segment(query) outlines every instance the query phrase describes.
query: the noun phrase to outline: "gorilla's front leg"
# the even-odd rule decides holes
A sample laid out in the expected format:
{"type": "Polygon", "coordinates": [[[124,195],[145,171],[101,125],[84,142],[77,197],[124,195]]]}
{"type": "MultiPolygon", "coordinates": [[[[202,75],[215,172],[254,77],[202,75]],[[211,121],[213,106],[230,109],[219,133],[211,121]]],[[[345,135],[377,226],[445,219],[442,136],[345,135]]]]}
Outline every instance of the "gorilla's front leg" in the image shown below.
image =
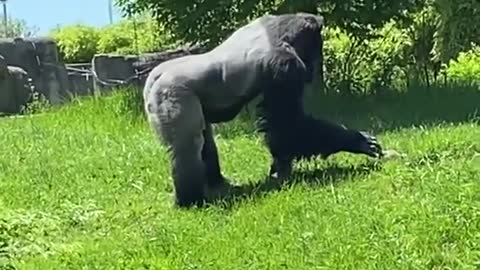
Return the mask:
{"type": "Polygon", "coordinates": [[[342,151],[358,154],[362,154],[376,158],[383,156],[382,148],[376,137],[365,132],[347,128],[345,126],[328,121],[324,119],[316,119],[307,115],[303,115],[297,123],[298,138],[294,140],[297,154],[312,156],[319,154],[325,159],[332,155],[342,151]]]}
{"type": "Polygon", "coordinates": [[[204,162],[206,170],[207,180],[207,184],[209,188],[214,188],[223,185],[225,182],[224,177],[222,176],[219,162],[218,151],[214,140],[212,128],[211,124],[207,123],[203,133],[204,140],[204,144],[202,150],[202,158],[204,162]]]}
{"type": "Polygon", "coordinates": [[[201,139],[202,138],[198,137],[190,143],[184,142],[182,146],[176,147],[171,151],[172,175],[174,180],[175,194],[175,204],[181,207],[188,207],[193,205],[202,206],[206,197],[204,191],[204,187],[206,180],[205,174],[206,170],[204,162],[198,157],[200,157],[201,139]]]}

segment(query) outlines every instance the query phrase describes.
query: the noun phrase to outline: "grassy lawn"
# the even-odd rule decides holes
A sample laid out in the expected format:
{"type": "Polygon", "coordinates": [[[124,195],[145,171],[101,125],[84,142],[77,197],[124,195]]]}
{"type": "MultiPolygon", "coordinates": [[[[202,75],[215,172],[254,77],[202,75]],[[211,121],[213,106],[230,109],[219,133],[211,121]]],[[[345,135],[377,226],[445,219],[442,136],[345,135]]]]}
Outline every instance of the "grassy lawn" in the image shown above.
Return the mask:
{"type": "Polygon", "coordinates": [[[279,190],[268,190],[264,184],[270,161],[261,139],[251,131],[251,126],[238,122],[217,128],[217,141],[224,173],[238,184],[255,185],[265,192],[252,192],[230,204],[218,204],[207,209],[181,210],[172,207],[171,186],[167,157],[145,122],[129,114],[124,95],[95,99],[84,99],[46,114],[31,117],[0,119],[0,269],[290,269],[480,269],[480,127],[474,116],[480,107],[480,92],[466,89],[431,89],[378,97],[374,99],[358,100],[336,97],[309,97],[311,110],[356,128],[374,130],[385,148],[394,149],[406,156],[379,162],[361,156],[340,153],[327,161],[299,162],[295,168],[297,172],[290,184],[279,190]]]}

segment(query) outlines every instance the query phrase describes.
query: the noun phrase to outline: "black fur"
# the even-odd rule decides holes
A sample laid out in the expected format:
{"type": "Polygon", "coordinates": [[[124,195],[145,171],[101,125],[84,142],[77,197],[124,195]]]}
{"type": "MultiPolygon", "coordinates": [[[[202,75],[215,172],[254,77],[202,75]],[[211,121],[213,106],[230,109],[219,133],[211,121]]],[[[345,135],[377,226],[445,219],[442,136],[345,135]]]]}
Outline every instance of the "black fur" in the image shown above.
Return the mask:
{"type": "MultiPolygon", "coordinates": [[[[303,91],[280,91],[282,95],[273,95],[273,92],[278,93],[278,89],[272,89],[265,92],[264,98],[260,101],[257,107],[258,118],[257,123],[257,128],[259,132],[264,134],[265,141],[268,148],[273,159],[270,172],[270,176],[277,173],[279,178],[283,178],[288,177],[291,172],[292,161],[300,159],[308,159],[313,157],[320,156],[326,159],[331,155],[342,151],[359,154],[364,154],[373,157],[378,157],[382,155],[382,149],[376,138],[363,131],[359,131],[347,128],[324,119],[316,119],[304,112],[303,105],[303,91]]],[[[290,87],[287,85],[282,85],[277,88],[290,87]]]]}

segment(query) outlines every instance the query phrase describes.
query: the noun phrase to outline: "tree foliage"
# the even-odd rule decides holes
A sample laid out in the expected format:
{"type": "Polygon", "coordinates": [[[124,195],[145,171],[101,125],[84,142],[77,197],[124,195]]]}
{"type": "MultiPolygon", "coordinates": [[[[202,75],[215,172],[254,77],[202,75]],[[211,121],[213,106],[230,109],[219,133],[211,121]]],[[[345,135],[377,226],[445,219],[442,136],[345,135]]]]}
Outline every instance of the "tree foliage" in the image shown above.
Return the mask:
{"type": "Polygon", "coordinates": [[[131,14],[150,9],[159,20],[166,23],[177,36],[177,38],[189,42],[199,42],[212,46],[219,43],[223,38],[239,26],[258,16],[269,13],[274,14],[288,12],[304,11],[323,14],[329,25],[336,25],[357,36],[366,35],[374,28],[378,28],[390,19],[395,18],[401,19],[405,17],[407,11],[417,8],[424,2],[420,0],[399,0],[395,1],[387,0],[327,0],[323,1],[317,0],[245,0],[241,1],[225,0],[141,0],[134,1],[123,0],[117,0],[116,4],[122,9],[125,14],[131,14]]]}
{"type": "Polygon", "coordinates": [[[325,37],[329,41],[325,43],[324,50],[325,82],[326,90],[344,93],[349,93],[364,94],[391,88],[400,87],[400,83],[408,77],[410,52],[411,46],[408,35],[403,29],[399,29],[397,24],[390,22],[373,33],[377,34],[372,38],[366,38],[358,37],[348,33],[338,27],[328,27],[325,32],[325,37]]]}
{"type": "Polygon", "coordinates": [[[102,53],[132,54],[159,51],[175,46],[175,42],[164,26],[155,20],[148,14],[141,14],[133,18],[127,18],[113,24],[102,27],[95,27],[78,24],[59,27],[53,30],[50,34],[57,42],[60,52],[65,62],[70,63],[89,62],[95,54],[102,53]]]}
{"type": "Polygon", "coordinates": [[[125,19],[113,24],[100,29],[100,37],[98,41],[97,53],[104,53],[133,54],[158,51],[164,49],[169,48],[176,43],[162,25],[154,20],[147,14],[143,14],[135,19],[125,19]]]}
{"type": "Polygon", "coordinates": [[[90,61],[97,50],[97,44],[100,37],[99,31],[95,27],[77,24],[54,29],[51,34],[51,35],[56,41],[58,45],[60,53],[64,61],[68,63],[79,62],[86,62],[90,61]]]}
{"type": "Polygon", "coordinates": [[[26,20],[10,17],[7,19],[7,26],[3,23],[0,24],[0,36],[2,37],[13,38],[19,37],[23,38],[27,38],[32,37],[36,35],[39,29],[35,26],[31,26],[27,25],[26,20]]]}
{"type": "Polygon", "coordinates": [[[434,0],[434,6],[439,17],[439,21],[436,45],[436,50],[437,50],[442,62],[446,63],[450,60],[456,58],[460,52],[467,51],[472,48],[474,44],[480,44],[480,14],[480,1],[474,0],[434,0]]]}
{"type": "Polygon", "coordinates": [[[465,52],[460,52],[457,58],[450,61],[450,64],[446,70],[449,78],[453,81],[459,82],[463,84],[473,84],[480,85],[480,65],[478,64],[480,61],[480,47],[476,46],[470,50],[465,52]]]}
{"type": "Polygon", "coordinates": [[[457,80],[466,74],[474,74],[472,53],[468,54],[468,59],[463,53],[480,42],[480,2],[476,0],[401,0],[395,1],[385,0],[152,0],[116,0],[116,4],[127,15],[135,14],[146,10],[151,11],[155,18],[166,25],[173,34],[173,38],[178,42],[199,43],[208,48],[216,45],[237,28],[251,20],[265,14],[305,11],[323,15],[326,21],[323,68],[326,72],[320,72],[322,76],[320,88],[329,91],[339,91],[344,93],[377,91],[381,89],[403,87],[410,84],[422,84],[431,85],[443,77],[446,83],[448,75],[457,80]],[[460,54],[459,62],[452,61],[460,54]]]}

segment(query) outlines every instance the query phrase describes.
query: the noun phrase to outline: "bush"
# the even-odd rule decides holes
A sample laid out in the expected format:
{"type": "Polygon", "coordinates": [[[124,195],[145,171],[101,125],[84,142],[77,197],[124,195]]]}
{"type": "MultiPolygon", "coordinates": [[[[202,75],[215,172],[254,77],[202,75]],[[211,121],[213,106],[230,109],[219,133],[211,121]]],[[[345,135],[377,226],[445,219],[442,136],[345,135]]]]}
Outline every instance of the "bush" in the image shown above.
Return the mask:
{"type": "Polygon", "coordinates": [[[457,58],[453,60],[451,60],[449,65],[446,69],[446,73],[449,79],[455,82],[462,84],[466,84],[471,85],[471,84],[480,85],[480,46],[474,46],[472,49],[466,52],[460,52],[457,58]]]}
{"type": "Polygon", "coordinates": [[[375,91],[384,88],[398,87],[398,84],[404,80],[407,63],[406,58],[406,52],[409,45],[408,39],[404,31],[400,30],[392,22],[374,34],[377,36],[362,39],[348,34],[338,28],[328,28],[325,32],[324,60],[325,70],[325,85],[328,91],[336,91],[344,93],[363,93],[375,91]]]}
{"type": "Polygon", "coordinates": [[[104,27],[101,31],[101,36],[98,42],[98,53],[110,53],[127,54],[144,53],[158,51],[171,47],[174,43],[171,37],[162,25],[158,24],[152,17],[143,16],[135,22],[130,19],[123,20],[118,23],[104,27]]]}
{"type": "Polygon", "coordinates": [[[157,23],[151,16],[145,15],[138,18],[136,22],[132,19],[125,19],[117,23],[100,28],[96,28],[83,25],[78,25],[66,26],[55,30],[50,34],[58,42],[60,53],[66,63],[90,62],[95,54],[102,53],[132,54],[159,51],[172,47],[176,45],[172,37],[166,29],[162,25],[157,23]]]}
{"type": "Polygon", "coordinates": [[[51,35],[56,41],[58,45],[60,53],[64,61],[68,63],[89,62],[97,51],[97,44],[100,37],[99,31],[94,27],[76,24],[76,25],[67,26],[55,29],[51,34],[51,35]]]}

